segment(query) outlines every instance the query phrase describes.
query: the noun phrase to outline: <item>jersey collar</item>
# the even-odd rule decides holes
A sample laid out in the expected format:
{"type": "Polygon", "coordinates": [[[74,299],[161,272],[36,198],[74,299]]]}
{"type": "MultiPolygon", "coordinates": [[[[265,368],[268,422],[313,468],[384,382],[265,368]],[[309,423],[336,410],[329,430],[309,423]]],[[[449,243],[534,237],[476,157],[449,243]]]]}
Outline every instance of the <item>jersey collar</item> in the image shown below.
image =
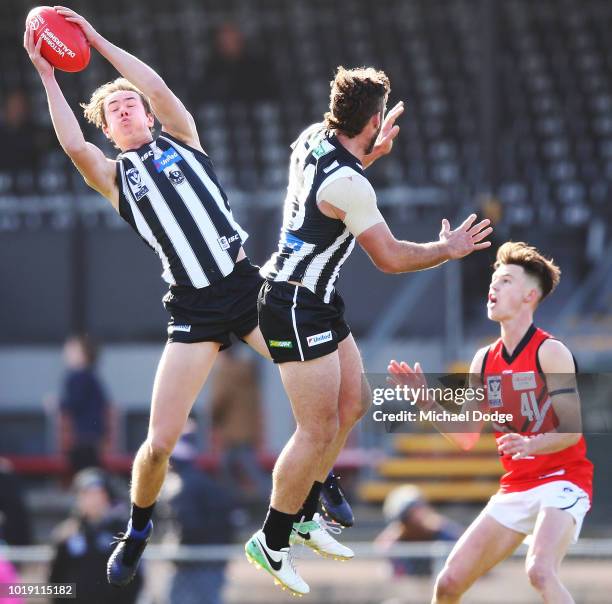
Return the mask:
{"type": "Polygon", "coordinates": [[[361,171],[365,171],[363,167],[360,160],[354,155],[341,143],[337,137],[336,133],[333,131],[328,131],[328,138],[333,144],[340,152],[345,154],[348,158],[358,166],[361,171]]]}
{"type": "Polygon", "coordinates": [[[509,365],[518,357],[528,344],[531,339],[536,331],[536,326],[532,323],[516,347],[511,356],[507,351],[505,346],[502,341],[502,348],[501,355],[505,362],[509,365]]]}

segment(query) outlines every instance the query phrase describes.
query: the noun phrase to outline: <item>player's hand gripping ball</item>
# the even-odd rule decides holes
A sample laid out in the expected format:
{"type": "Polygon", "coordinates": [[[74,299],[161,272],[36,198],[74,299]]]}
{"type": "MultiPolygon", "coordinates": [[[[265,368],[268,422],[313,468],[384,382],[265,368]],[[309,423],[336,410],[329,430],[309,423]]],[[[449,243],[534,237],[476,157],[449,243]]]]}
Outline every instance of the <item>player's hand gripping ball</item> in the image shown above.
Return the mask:
{"type": "Polygon", "coordinates": [[[31,10],[26,19],[26,26],[34,31],[34,43],[38,42],[39,38],[43,37],[41,52],[42,56],[57,69],[68,72],[77,72],[83,70],[88,65],[90,58],[90,46],[81,28],[74,23],[68,21],[51,7],[47,6],[40,6],[31,10]]]}

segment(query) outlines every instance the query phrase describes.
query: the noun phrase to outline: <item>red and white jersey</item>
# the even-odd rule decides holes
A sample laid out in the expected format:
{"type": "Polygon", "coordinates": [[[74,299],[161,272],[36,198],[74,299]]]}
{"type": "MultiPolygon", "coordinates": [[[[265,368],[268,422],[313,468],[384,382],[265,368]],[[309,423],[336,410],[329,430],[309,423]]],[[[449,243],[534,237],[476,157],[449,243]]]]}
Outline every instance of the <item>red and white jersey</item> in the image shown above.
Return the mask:
{"type": "MultiPolygon", "coordinates": [[[[512,415],[514,420],[505,426],[512,432],[529,435],[554,431],[559,424],[538,359],[538,351],[542,343],[553,336],[532,324],[511,356],[507,352],[501,338],[490,346],[483,361],[482,376],[486,394],[486,402],[489,410],[512,415]]],[[[555,453],[537,455],[513,461],[512,456],[502,455],[501,460],[506,472],[500,480],[500,492],[514,492],[527,490],[545,483],[557,480],[569,480],[592,496],[592,486],[593,464],[586,458],[586,441],[582,436],[576,444],[555,453]]],[[[496,432],[497,438],[505,432],[496,432]]]]}

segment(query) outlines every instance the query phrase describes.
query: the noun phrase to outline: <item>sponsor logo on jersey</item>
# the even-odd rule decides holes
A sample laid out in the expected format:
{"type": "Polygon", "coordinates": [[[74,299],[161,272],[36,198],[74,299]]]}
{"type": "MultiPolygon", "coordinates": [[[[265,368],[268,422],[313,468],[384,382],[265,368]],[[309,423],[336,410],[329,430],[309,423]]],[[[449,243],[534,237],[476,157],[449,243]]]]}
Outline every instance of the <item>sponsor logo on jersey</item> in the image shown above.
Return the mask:
{"type": "Polygon", "coordinates": [[[512,374],[512,386],[515,391],[532,390],[536,390],[536,380],[534,371],[528,371],[526,372],[517,372],[512,374]]]}
{"type": "Polygon", "coordinates": [[[300,250],[304,243],[302,240],[288,232],[283,232],[282,235],[281,241],[284,246],[290,248],[292,251],[296,252],[300,250]]]}
{"type": "Polygon", "coordinates": [[[152,160],[155,166],[158,173],[163,171],[166,168],[176,163],[182,159],[182,157],[173,147],[169,147],[159,158],[152,160]]]}
{"type": "Polygon", "coordinates": [[[332,340],[333,336],[331,330],[324,332],[307,337],[307,342],[309,347],[315,346],[332,340]]]}
{"type": "Polygon", "coordinates": [[[141,188],[134,192],[135,197],[137,201],[138,201],[150,191],[148,189],[144,184],[141,188]]]}
{"type": "Polygon", "coordinates": [[[144,161],[150,157],[154,155],[154,151],[152,149],[140,156],[140,158],[143,162],[144,161]]]}
{"type": "Polygon", "coordinates": [[[168,326],[168,333],[171,334],[176,331],[180,331],[189,333],[191,330],[192,325],[186,324],[178,324],[176,325],[172,325],[168,326]]]}
{"type": "Polygon", "coordinates": [[[230,248],[230,244],[235,241],[240,239],[240,234],[236,234],[228,238],[225,236],[218,238],[218,242],[222,250],[226,250],[230,248]]]}
{"type": "Polygon", "coordinates": [[[176,168],[168,172],[168,174],[169,178],[174,185],[176,186],[181,184],[185,179],[185,177],[183,173],[180,169],[176,168]]]}
{"type": "Polygon", "coordinates": [[[495,376],[487,376],[487,398],[490,408],[497,408],[502,407],[503,404],[502,399],[501,376],[497,375],[495,376]]]}
{"type": "Polygon", "coordinates": [[[269,340],[268,342],[270,347],[275,348],[283,348],[292,349],[293,347],[293,342],[290,340],[269,340]]]}
{"type": "Polygon", "coordinates": [[[323,139],[318,145],[317,147],[313,149],[312,154],[316,160],[329,153],[336,148],[327,140],[323,139]]]}

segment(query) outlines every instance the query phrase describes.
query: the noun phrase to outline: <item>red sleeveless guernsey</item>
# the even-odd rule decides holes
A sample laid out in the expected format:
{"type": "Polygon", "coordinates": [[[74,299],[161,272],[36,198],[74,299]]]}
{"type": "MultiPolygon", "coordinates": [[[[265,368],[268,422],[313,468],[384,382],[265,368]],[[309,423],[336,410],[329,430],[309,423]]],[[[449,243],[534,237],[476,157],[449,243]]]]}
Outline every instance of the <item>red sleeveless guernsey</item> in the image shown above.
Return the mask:
{"type": "MultiPolygon", "coordinates": [[[[532,324],[512,354],[508,355],[501,338],[489,347],[484,360],[482,371],[489,410],[513,414],[513,422],[505,425],[513,432],[524,434],[546,433],[554,429],[558,423],[537,356],[541,344],[552,336],[532,324]]],[[[592,499],[592,486],[593,464],[586,458],[586,441],[582,436],[578,443],[555,453],[536,455],[529,458],[514,460],[508,454],[500,457],[506,472],[500,480],[500,492],[524,491],[554,480],[568,480],[584,490],[592,499]]],[[[495,432],[497,438],[505,432],[495,432]]]]}

